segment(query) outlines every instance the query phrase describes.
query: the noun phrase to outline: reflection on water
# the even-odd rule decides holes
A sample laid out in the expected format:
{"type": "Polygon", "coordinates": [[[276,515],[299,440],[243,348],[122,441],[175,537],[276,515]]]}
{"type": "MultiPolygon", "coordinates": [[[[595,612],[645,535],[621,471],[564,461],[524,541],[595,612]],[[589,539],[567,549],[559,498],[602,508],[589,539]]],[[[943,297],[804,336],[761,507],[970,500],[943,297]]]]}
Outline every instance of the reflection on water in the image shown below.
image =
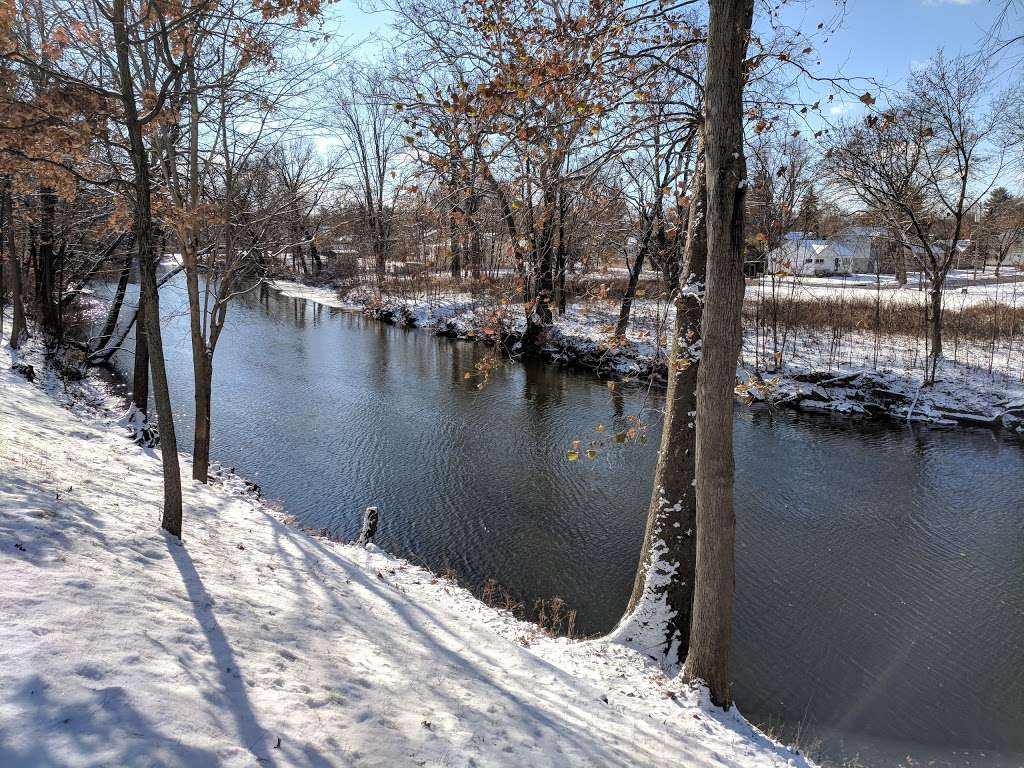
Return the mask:
{"type": "MultiPolygon", "coordinates": [[[[834,757],[860,755],[865,765],[897,765],[909,754],[916,764],[1018,766],[1024,763],[1024,461],[1021,444],[980,431],[938,432],[741,408],[736,423],[738,547],[734,674],[736,699],[747,717],[776,725],[834,757]]],[[[612,391],[601,381],[538,364],[499,366],[482,390],[462,376],[487,352],[481,347],[396,328],[263,289],[235,304],[216,354],[212,456],[258,482],[306,525],[354,538],[364,506],[381,507],[381,544],[436,569],[450,566],[474,585],[492,577],[528,603],[557,593],[578,611],[577,626],[583,633],[603,633],[616,622],[632,584],[653,468],[660,395],[627,388],[612,391]],[[647,445],[615,446],[591,461],[566,462],[564,449],[575,439],[590,440],[597,422],[620,423],[638,413],[652,426],[647,445]]],[[[182,445],[187,448],[191,429],[191,356],[184,313],[170,311],[182,302],[180,285],[170,285],[165,302],[169,317],[165,341],[182,445]]]]}

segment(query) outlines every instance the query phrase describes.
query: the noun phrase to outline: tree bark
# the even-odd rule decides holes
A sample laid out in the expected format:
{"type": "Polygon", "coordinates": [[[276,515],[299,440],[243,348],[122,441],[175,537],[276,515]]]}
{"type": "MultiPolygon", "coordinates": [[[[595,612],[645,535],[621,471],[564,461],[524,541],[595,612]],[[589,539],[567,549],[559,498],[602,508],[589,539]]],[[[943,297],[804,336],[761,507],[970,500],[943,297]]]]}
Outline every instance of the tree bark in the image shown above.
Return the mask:
{"type": "Polygon", "coordinates": [[[473,170],[469,188],[466,198],[467,257],[472,278],[478,280],[482,277],[482,268],[483,256],[479,221],[478,217],[480,193],[476,190],[476,171],[473,170]]]}
{"type": "Polygon", "coordinates": [[[321,273],[324,266],[314,239],[310,236],[309,243],[309,248],[310,258],[313,265],[314,272],[314,276],[319,276],[321,273]]]}
{"type": "Polygon", "coordinates": [[[897,244],[894,259],[894,263],[897,283],[901,287],[906,286],[907,282],[906,259],[903,244],[897,244]]]}
{"type": "Polygon", "coordinates": [[[193,478],[204,483],[208,482],[211,430],[212,373],[213,373],[212,358],[205,352],[194,364],[195,383],[195,422],[193,448],[193,478]]]}
{"type": "Polygon", "coordinates": [[[939,360],[942,356],[942,296],[943,292],[942,283],[934,284],[930,291],[930,309],[929,314],[931,342],[930,340],[932,362],[929,383],[934,384],[939,360]]]}
{"type": "Polygon", "coordinates": [[[13,317],[9,344],[12,349],[18,349],[27,335],[27,326],[25,316],[22,281],[21,265],[17,250],[13,196],[9,184],[5,190],[4,201],[6,211],[7,231],[7,248],[10,265],[13,317]]]}
{"type": "Polygon", "coordinates": [[[614,332],[614,336],[619,339],[624,339],[627,330],[633,302],[647,251],[649,247],[649,238],[646,237],[638,251],[633,264],[630,269],[627,284],[620,307],[620,312],[614,332]]]}
{"type": "Polygon", "coordinates": [[[701,680],[707,685],[712,703],[727,709],[731,706],[729,663],[733,593],[735,584],[734,544],[735,540],[733,429],[733,410],[736,364],[742,340],[743,260],[743,234],[746,166],[743,154],[742,99],[745,76],[744,64],[753,14],[753,0],[710,0],[707,52],[705,150],[708,256],[706,298],[702,321],[702,354],[697,379],[696,456],[695,461],[697,538],[696,547],[696,576],[689,650],[685,666],[688,680],[701,680]]]}
{"type": "Polygon", "coordinates": [[[140,284],[139,301],[136,316],[136,329],[132,392],[132,401],[137,410],[144,414],[148,414],[149,392],[149,352],[146,335],[146,326],[144,318],[145,310],[145,303],[140,284]]]}
{"type": "MultiPolygon", "coordinates": [[[[449,249],[450,253],[449,270],[453,279],[457,280],[461,277],[462,267],[462,260],[458,208],[453,202],[449,210],[449,218],[448,222],[449,230],[449,249]]],[[[452,193],[454,196],[454,187],[452,193]]]]}
{"type": "Polygon", "coordinates": [[[696,388],[700,357],[702,300],[707,254],[703,165],[699,164],[693,180],[692,204],[689,212],[685,256],[686,283],[684,292],[676,297],[676,324],[668,366],[669,378],[661,440],[638,570],[626,613],[614,634],[615,638],[653,657],[670,673],[682,664],[688,652],[696,561],[695,442],[696,388]]]}
{"type": "Polygon", "coordinates": [[[125,257],[112,304],[110,308],[102,330],[98,338],[93,351],[102,350],[110,341],[115,331],[130,277],[132,258],[130,251],[125,257]]]}
{"type": "Polygon", "coordinates": [[[162,528],[180,539],[182,530],[182,505],[179,463],[171,402],[162,345],[152,213],[149,156],[143,137],[143,126],[139,119],[131,62],[130,40],[124,0],[111,0],[111,18],[117,61],[119,85],[124,111],[124,125],[128,138],[134,178],[134,231],[140,267],[140,291],[145,307],[144,320],[152,381],[160,432],[160,446],[164,485],[162,528]]]}
{"type": "Polygon", "coordinates": [[[522,350],[527,353],[537,352],[553,319],[551,304],[554,295],[554,237],[557,194],[557,190],[553,184],[546,184],[544,190],[543,205],[539,236],[536,243],[535,251],[538,281],[538,293],[532,302],[528,305],[526,315],[526,326],[521,341],[522,350]]]}
{"type": "Polygon", "coordinates": [[[0,180],[0,338],[4,336],[6,314],[6,297],[7,285],[4,272],[5,257],[3,248],[8,227],[8,219],[6,215],[7,195],[7,185],[6,180],[0,180]]]}
{"type": "MultiPolygon", "coordinates": [[[[193,478],[205,484],[208,479],[210,424],[210,391],[212,375],[212,359],[206,338],[204,314],[200,285],[197,243],[191,230],[181,245],[182,260],[185,270],[190,322],[190,338],[192,350],[195,411],[193,449],[193,478]]],[[[192,200],[198,200],[197,191],[192,200]]]]}
{"type": "Polygon", "coordinates": [[[53,233],[56,202],[56,195],[51,188],[43,187],[39,189],[40,205],[40,218],[38,259],[41,319],[44,326],[51,332],[57,332],[59,323],[55,293],[55,254],[53,233]]]}

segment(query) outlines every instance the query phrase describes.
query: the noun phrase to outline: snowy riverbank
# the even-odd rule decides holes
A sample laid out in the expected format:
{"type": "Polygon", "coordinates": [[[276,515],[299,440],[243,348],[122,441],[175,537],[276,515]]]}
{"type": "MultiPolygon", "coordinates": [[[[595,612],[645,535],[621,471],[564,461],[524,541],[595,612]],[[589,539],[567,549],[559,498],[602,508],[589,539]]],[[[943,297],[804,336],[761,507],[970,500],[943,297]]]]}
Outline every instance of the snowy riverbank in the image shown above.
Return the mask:
{"type": "Polygon", "coordinates": [[[124,433],[119,405],[91,382],[64,381],[46,367],[35,342],[16,357],[4,344],[0,378],[0,614],[0,765],[40,766],[118,765],[439,766],[808,766],[804,758],[768,741],[737,714],[710,710],[696,694],[666,679],[634,652],[607,641],[559,641],[482,604],[457,586],[385,553],[313,538],[283,522],[285,514],[249,496],[242,480],[229,475],[206,487],[186,480],[184,545],[159,531],[160,469],[156,453],[138,448],[124,433]],[[37,380],[30,382],[9,367],[14,359],[33,364],[37,380]]]}
{"type": "MultiPolygon", "coordinates": [[[[747,327],[738,374],[737,396],[742,402],[765,401],[781,406],[867,417],[886,417],[945,426],[978,425],[1024,433],[1024,348],[1021,344],[995,347],[966,340],[954,350],[955,358],[942,361],[936,385],[923,387],[925,351],[919,340],[897,335],[875,336],[866,330],[849,333],[837,340],[828,332],[790,332],[784,340],[785,368],[776,372],[765,372],[764,361],[772,358],[765,339],[747,327]]],[[[637,299],[624,343],[610,343],[619,303],[594,299],[572,305],[556,319],[544,342],[542,354],[553,362],[582,367],[610,377],[660,383],[665,381],[667,345],[674,318],[665,302],[637,299]]],[[[488,297],[457,293],[420,297],[386,297],[381,301],[365,290],[341,295],[333,288],[276,280],[269,284],[286,296],[305,299],[338,308],[364,312],[385,321],[420,327],[444,336],[490,342],[501,336],[514,343],[526,324],[521,306],[497,307],[488,297]]]]}

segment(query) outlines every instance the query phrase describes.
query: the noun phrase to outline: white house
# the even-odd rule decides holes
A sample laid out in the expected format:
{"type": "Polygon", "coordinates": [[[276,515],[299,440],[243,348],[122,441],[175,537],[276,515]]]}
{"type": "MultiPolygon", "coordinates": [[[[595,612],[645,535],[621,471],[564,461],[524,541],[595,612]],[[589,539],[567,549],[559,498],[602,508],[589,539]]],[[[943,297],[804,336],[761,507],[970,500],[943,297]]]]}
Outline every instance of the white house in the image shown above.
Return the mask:
{"type": "Polygon", "coordinates": [[[766,258],[768,271],[773,273],[782,272],[801,275],[813,275],[820,274],[826,271],[825,260],[827,250],[829,245],[828,241],[797,238],[791,238],[787,236],[779,246],[768,253],[766,258]]]}
{"type": "Polygon", "coordinates": [[[788,233],[780,246],[767,254],[767,267],[770,272],[785,272],[798,275],[869,273],[875,271],[881,242],[885,235],[884,229],[867,227],[850,227],[836,237],[827,240],[805,237],[806,233],[794,232],[788,233]]]}
{"type": "Polygon", "coordinates": [[[860,265],[865,261],[852,246],[837,240],[785,239],[782,244],[767,255],[767,267],[770,272],[785,272],[798,275],[842,274],[854,272],[865,271],[860,265]]]}

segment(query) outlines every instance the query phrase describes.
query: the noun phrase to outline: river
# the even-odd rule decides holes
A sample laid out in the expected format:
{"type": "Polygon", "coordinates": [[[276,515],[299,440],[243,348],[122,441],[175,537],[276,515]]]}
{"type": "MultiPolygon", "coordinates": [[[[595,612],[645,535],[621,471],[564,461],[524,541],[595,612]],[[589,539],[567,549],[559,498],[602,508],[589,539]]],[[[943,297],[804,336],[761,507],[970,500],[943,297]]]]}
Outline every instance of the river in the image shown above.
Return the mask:
{"type": "MultiPolygon", "coordinates": [[[[945,431],[741,407],[736,412],[737,583],[735,605],[734,694],[743,715],[800,743],[832,764],[867,765],[1024,766],[1024,442],[980,430],[945,431]]],[[[558,594],[577,612],[576,630],[584,634],[603,633],[614,625],[626,603],[638,557],[655,455],[661,394],[634,387],[611,389],[602,380],[541,363],[499,365],[482,388],[464,377],[487,352],[484,347],[389,325],[265,289],[248,294],[233,304],[215,357],[212,457],[258,483],[304,524],[351,539],[367,504],[381,508],[380,545],[439,571],[449,567],[476,589],[491,577],[526,604],[558,594]],[[566,460],[571,441],[606,437],[633,415],[650,427],[647,443],[608,444],[595,459],[566,460]]],[[[191,437],[191,352],[180,277],[164,288],[165,344],[181,448],[187,451],[191,437]]],[[[130,371],[130,358],[120,353],[114,362],[123,371],[130,371]]]]}

